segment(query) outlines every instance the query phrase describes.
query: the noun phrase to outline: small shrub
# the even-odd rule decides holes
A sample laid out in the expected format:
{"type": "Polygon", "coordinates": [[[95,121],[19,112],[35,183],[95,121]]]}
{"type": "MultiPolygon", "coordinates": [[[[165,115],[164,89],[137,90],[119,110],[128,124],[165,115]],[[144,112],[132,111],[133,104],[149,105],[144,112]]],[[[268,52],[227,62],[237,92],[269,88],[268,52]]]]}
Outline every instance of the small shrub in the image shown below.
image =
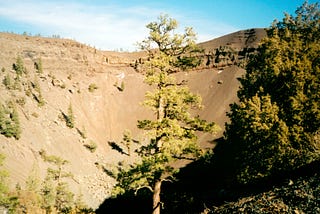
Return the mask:
{"type": "Polygon", "coordinates": [[[20,124],[18,111],[16,109],[14,105],[14,103],[10,102],[5,106],[0,103],[0,134],[1,134],[8,138],[13,137],[17,140],[20,138],[21,133],[21,129],[20,124]]]}
{"type": "Polygon", "coordinates": [[[90,152],[94,153],[95,152],[97,148],[97,144],[94,142],[92,141],[88,144],[84,144],[85,147],[89,150],[90,150],[90,152]]]}
{"type": "Polygon", "coordinates": [[[13,85],[12,80],[10,74],[8,74],[4,77],[3,82],[4,86],[9,90],[13,89],[13,85]]]}
{"type": "Polygon", "coordinates": [[[13,86],[13,89],[16,90],[21,91],[22,89],[22,87],[21,82],[19,78],[15,78],[13,86]]]}
{"type": "Polygon", "coordinates": [[[36,103],[37,102],[39,107],[41,107],[45,105],[45,99],[44,101],[43,97],[41,93],[37,93],[39,94],[37,95],[33,93],[32,94],[35,101],[36,99],[36,103]]]}
{"type": "Polygon", "coordinates": [[[25,92],[26,96],[30,97],[32,94],[32,87],[30,82],[28,82],[26,88],[25,87],[25,92]]]}
{"type": "Polygon", "coordinates": [[[39,116],[39,114],[35,112],[34,111],[31,115],[36,118],[40,117],[39,116]]]}
{"type": "Polygon", "coordinates": [[[75,126],[74,116],[72,106],[70,102],[68,109],[68,114],[66,114],[63,112],[61,112],[64,120],[65,120],[67,127],[72,128],[76,127],[75,126]]]}
{"type": "Polygon", "coordinates": [[[25,97],[20,97],[16,99],[16,103],[21,106],[23,107],[25,105],[26,101],[25,97]]]}
{"type": "Polygon", "coordinates": [[[21,57],[19,55],[16,60],[16,64],[15,62],[12,67],[13,67],[13,70],[15,70],[18,77],[21,76],[22,76],[22,74],[26,72],[26,71],[24,67],[24,63],[21,57]]]}
{"type": "Polygon", "coordinates": [[[35,75],[34,81],[29,84],[28,83],[28,88],[26,92],[27,97],[28,96],[33,95],[33,97],[37,102],[39,107],[41,107],[45,105],[45,101],[42,95],[40,85],[38,80],[36,76],[35,75]],[[35,91],[35,93],[32,92],[32,87],[35,91]]]}
{"type": "Polygon", "coordinates": [[[39,93],[38,100],[38,106],[41,107],[45,105],[45,101],[41,93],[39,93]]]}
{"type": "Polygon", "coordinates": [[[98,89],[98,87],[95,83],[91,83],[88,88],[89,92],[93,92],[98,89]]]}
{"type": "Polygon", "coordinates": [[[39,82],[36,76],[34,77],[34,81],[32,82],[31,83],[32,88],[36,90],[37,92],[41,91],[39,82]]]}
{"type": "Polygon", "coordinates": [[[57,79],[56,78],[56,77],[52,72],[51,70],[48,76],[49,77],[53,80],[57,79]]]}
{"type": "Polygon", "coordinates": [[[123,81],[122,80],[120,87],[119,91],[120,89],[120,91],[124,91],[125,87],[125,85],[123,81]]]}
{"type": "Polygon", "coordinates": [[[40,57],[37,62],[34,63],[34,68],[35,68],[37,73],[42,74],[43,72],[42,61],[40,57]]]}
{"type": "Polygon", "coordinates": [[[122,92],[123,90],[124,92],[125,87],[125,83],[122,81],[119,87],[118,82],[115,82],[114,85],[118,90],[122,92]]]}
{"type": "Polygon", "coordinates": [[[83,139],[86,139],[87,138],[86,131],[85,127],[83,126],[82,130],[81,130],[77,128],[77,131],[83,139]]]}

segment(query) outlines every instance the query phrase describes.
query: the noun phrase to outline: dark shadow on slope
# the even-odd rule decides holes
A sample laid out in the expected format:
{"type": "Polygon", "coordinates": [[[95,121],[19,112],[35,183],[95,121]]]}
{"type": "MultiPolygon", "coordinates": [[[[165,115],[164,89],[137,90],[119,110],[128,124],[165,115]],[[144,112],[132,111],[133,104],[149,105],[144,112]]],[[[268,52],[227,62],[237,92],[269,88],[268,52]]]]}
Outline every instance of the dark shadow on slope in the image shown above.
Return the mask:
{"type": "Polygon", "coordinates": [[[258,180],[254,183],[244,185],[237,182],[236,177],[237,171],[234,159],[237,151],[234,151],[222,138],[217,140],[217,145],[214,150],[214,155],[209,156],[192,163],[180,170],[180,172],[177,177],[178,181],[174,183],[165,183],[163,186],[163,192],[162,201],[163,199],[165,210],[161,213],[201,213],[207,207],[219,206],[228,201],[235,201],[241,198],[258,194],[268,191],[276,187],[280,187],[289,183],[291,179],[299,179],[300,177],[313,175],[320,171],[320,161],[315,161],[312,163],[298,169],[291,171],[283,171],[270,177],[264,179],[258,180]]]}
{"type": "MultiPolygon", "coordinates": [[[[217,160],[218,155],[213,156],[208,156],[192,163],[181,169],[180,172],[177,176],[177,181],[172,183],[168,182],[164,182],[161,197],[163,204],[162,214],[169,213],[199,213],[203,210],[205,206],[213,201],[219,200],[224,201],[222,187],[225,186],[226,178],[230,171],[225,169],[231,169],[220,165],[217,160]]],[[[95,212],[100,213],[151,213],[152,196],[150,192],[145,192],[139,191],[139,195],[136,196],[132,193],[127,193],[124,195],[114,198],[106,199],[95,212]]],[[[224,162],[225,154],[222,154],[223,149],[218,149],[223,142],[222,138],[215,141],[217,143],[216,150],[221,150],[221,156],[223,159],[218,161],[220,162],[224,162]]]]}
{"type": "MultiPolygon", "coordinates": [[[[177,181],[172,183],[164,182],[162,190],[161,199],[163,203],[163,207],[162,214],[172,214],[201,213],[207,207],[219,206],[223,204],[227,201],[236,201],[241,198],[254,195],[271,190],[272,188],[286,184],[292,179],[298,178],[302,176],[312,174],[320,171],[320,160],[291,172],[283,172],[263,180],[258,181],[253,184],[243,185],[237,183],[236,177],[237,171],[234,159],[236,151],[221,138],[216,141],[217,145],[213,151],[213,155],[209,155],[182,168],[177,176],[177,181]]],[[[97,213],[152,213],[150,208],[152,196],[149,192],[142,195],[136,196],[132,193],[113,199],[106,199],[104,203],[100,206],[97,213]]]]}
{"type": "MultiPolygon", "coordinates": [[[[189,164],[187,167],[181,169],[179,174],[177,176],[177,182],[169,183],[171,182],[164,182],[161,197],[163,204],[163,209],[160,213],[199,213],[203,210],[204,204],[208,195],[211,195],[211,190],[217,186],[218,178],[213,171],[211,161],[211,156],[189,164]]],[[[138,196],[136,196],[132,193],[127,193],[124,195],[114,198],[106,199],[95,212],[100,213],[151,213],[152,196],[148,189],[144,192],[140,190],[138,196]]],[[[218,139],[217,143],[219,143],[218,139]]]]}
{"type": "Polygon", "coordinates": [[[270,190],[254,195],[248,197],[244,197],[238,200],[226,203],[221,206],[210,207],[210,213],[282,213],[320,213],[320,205],[319,201],[320,189],[320,178],[319,173],[311,169],[306,175],[299,175],[298,177],[294,177],[287,182],[279,186],[275,186],[270,190]]]}
{"type": "Polygon", "coordinates": [[[116,142],[113,142],[109,141],[108,143],[112,149],[120,153],[121,154],[129,156],[129,154],[125,152],[124,151],[116,142]]]}
{"type": "Polygon", "coordinates": [[[230,166],[231,162],[226,162],[228,154],[224,152],[223,138],[216,140],[215,143],[217,144],[214,150],[215,155],[209,155],[182,168],[177,176],[177,182],[171,183],[165,183],[163,186],[163,192],[162,201],[163,199],[165,210],[161,213],[201,213],[206,207],[211,206],[212,202],[221,203],[225,201],[229,194],[225,191],[227,185],[232,182],[233,173],[230,166]]]}
{"type": "Polygon", "coordinates": [[[105,199],[105,200],[99,207],[96,211],[96,214],[106,214],[104,213],[113,214],[126,214],[131,213],[148,214],[152,213],[152,195],[148,192],[149,190],[144,191],[140,189],[139,194],[136,195],[132,192],[125,193],[124,195],[119,196],[116,198],[111,198],[105,199]]]}

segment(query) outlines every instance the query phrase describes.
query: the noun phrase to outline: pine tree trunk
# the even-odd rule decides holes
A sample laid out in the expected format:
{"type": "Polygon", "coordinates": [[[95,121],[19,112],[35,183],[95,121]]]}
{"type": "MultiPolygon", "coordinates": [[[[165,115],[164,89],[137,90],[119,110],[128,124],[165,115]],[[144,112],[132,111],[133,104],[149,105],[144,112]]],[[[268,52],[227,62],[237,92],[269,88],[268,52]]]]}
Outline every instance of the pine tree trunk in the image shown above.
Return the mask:
{"type": "Polygon", "coordinates": [[[161,203],[160,198],[161,186],[162,182],[163,181],[160,180],[156,181],[156,182],[154,186],[153,199],[153,210],[152,214],[160,214],[161,208],[161,203]]]}
{"type": "MultiPolygon", "coordinates": [[[[160,97],[158,105],[159,105],[157,113],[157,118],[158,122],[161,122],[164,118],[164,114],[163,99],[160,97]]],[[[157,139],[156,151],[158,152],[162,146],[162,142],[160,138],[158,141],[157,139]]],[[[157,137],[159,137],[158,130],[157,131],[157,137]]]]}

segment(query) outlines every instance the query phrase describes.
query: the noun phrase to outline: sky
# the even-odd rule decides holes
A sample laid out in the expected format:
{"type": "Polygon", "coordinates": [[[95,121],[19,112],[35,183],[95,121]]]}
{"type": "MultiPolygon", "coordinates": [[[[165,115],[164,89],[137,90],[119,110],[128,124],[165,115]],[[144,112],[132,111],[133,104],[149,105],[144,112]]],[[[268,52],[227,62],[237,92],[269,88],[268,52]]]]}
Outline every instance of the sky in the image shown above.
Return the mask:
{"type": "MultiPolygon", "coordinates": [[[[69,38],[102,50],[114,50],[133,51],[137,50],[136,43],[141,41],[148,36],[148,29],[145,27],[149,22],[156,21],[160,14],[167,14],[178,21],[179,25],[178,31],[183,32],[184,27],[192,27],[197,34],[198,42],[206,41],[240,30],[255,28],[265,28],[270,26],[274,19],[282,20],[285,12],[294,15],[295,10],[303,4],[304,0],[161,0],[157,1],[149,0],[0,0],[0,31],[17,33],[21,34],[25,32],[32,35],[38,35],[47,36],[58,35],[62,38],[69,38]]],[[[318,0],[309,0],[308,3],[314,3],[318,0]]]]}

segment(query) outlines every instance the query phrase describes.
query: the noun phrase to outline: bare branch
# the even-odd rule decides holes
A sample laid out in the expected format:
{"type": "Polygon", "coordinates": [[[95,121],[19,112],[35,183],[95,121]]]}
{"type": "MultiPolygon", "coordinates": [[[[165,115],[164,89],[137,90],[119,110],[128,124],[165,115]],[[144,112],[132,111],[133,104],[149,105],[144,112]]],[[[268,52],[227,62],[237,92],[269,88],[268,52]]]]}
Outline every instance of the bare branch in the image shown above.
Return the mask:
{"type": "Polygon", "coordinates": [[[153,191],[153,190],[151,186],[147,185],[143,186],[141,186],[136,189],[135,194],[136,196],[137,194],[140,189],[146,188],[149,189],[152,193],[153,191]]]}
{"type": "Polygon", "coordinates": [[[173,181],[177,180],[171,175],[165,178],[161,179],[161,182],[166,181],[172,183],[173,183],[173,181]]]}

